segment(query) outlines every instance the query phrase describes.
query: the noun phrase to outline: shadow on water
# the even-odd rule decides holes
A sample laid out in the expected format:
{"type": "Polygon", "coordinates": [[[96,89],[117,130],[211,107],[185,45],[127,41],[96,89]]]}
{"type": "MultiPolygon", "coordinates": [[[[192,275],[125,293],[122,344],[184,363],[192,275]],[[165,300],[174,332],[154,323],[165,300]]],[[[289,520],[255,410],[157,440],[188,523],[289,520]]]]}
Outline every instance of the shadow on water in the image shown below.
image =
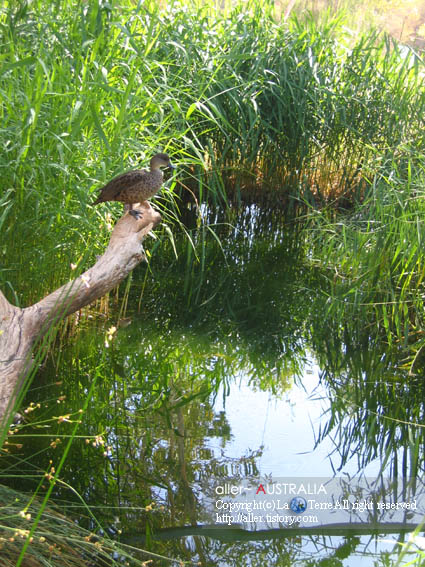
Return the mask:
{"type": "MultiPolygon", "coordinates": [[[[296,387],[302,390],[308,365],[315,364],[324,410],[319,423],[310,423],[306,414],[304,427],[314,432],[302,475],[313,478],[319,462],[315,449],[330,439],[331,468],[344,472],[344,467],[354,461],[359,474],[373,462],[376,477],[415,479],[423,473],[424,433],[424,388],[422,375],[410,376],[403,369],[403,354],[388,346],[375,335],[367,319],[329,317],[327,280],[312,261],[307,233],[301,225],[286,225],[282,219],[250,207],[244,211],[234,209],[225,217],[209,212],[210,228],[191,229],[193,248],[186,238],[158,242],[149,267],[141,267],[133,275],[126,314],[117,309],[105,324],[100,316],[81,324],[78,334],[62,336],[60,344],[38,376],[28,397],[27,425],[14,437],[23,447],[12,447],[2,470],[7,482],[19,490],[32,490],[57,458],[58,448],[70,432],[70,421],[81,418],[80,437],[74,441],[55,493],[55,499],[84,526],[95,529],[93,518],[82,504],[79,494],[110,535],[161,554],[208,565],[342,565],[345,559],[354,558],[357,565],[397,565],[398,545],[414,527],[415,519],[405,513],[401,519],[369,517],[362,529],[339,525],[332,530],[272,525],[246,532],[237,526],[215,525],[211,505],[217,485],[254,482],[270,472],[262,460],[268,440],[230,455],[228,448],[234,439],[233,418],[226,409],[226,400],[242,386],[289,407],[296,387]],[[87,413],[77,414],[93,379],[97,385],[87,413]],[[396,539],[380,546],[374,534],[396,533],[396,539]]],[[[294,438],[303,432],[291,430],[291,420],[283,412],[280,427],[294,438]]],[[[282,446],[269,448],[284,455],[280,476],[284,476],[285,440],[281,439],[282,446]]],[[[424,487],[408,483],[409,496],[420,494],[424,487]]],[[[260,426],[253,416],[252,431],[260,426]]]]}

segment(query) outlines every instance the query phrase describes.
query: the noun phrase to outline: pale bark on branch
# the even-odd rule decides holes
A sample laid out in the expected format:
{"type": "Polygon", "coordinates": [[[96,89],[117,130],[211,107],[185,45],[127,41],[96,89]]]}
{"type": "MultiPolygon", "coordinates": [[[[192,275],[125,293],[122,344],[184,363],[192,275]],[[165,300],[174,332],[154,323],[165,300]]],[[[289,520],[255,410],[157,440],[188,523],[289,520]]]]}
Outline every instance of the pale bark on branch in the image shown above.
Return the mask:
{"type": "Polygon", "coordinates": [[[127,213],[119,219],[112,232],[109,244],[104,253],[91,268],[74,280],[69,282],[45,297],[35,304],[25,308],[19,308],[10,304],[0,290],[0,421],[6,418],[10,408],[31,367],[31,353],[34,343],[43,337],[55,322],[80,309],[101,297],[120,283],[145,257],[141,244],[146,235],[160,222],[161,216],[146,201],[134,207],[143,212],[143,216],[137,220],[127,213]]]}

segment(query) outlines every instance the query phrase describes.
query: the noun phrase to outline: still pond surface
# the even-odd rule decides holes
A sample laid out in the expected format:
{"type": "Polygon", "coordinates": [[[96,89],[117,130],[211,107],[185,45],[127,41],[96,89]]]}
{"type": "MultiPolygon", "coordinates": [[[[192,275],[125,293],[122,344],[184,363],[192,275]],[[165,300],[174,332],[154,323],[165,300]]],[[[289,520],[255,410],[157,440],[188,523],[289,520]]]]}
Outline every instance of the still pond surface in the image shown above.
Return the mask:
{"type": "MultiPolygon", "coordinates": [[[[26,402],[42,405],[29,414],[24,447],[11,456],[3,474],[18,476],[12,486],[31,491],[45,473],[72,426],[57,417],[81,418],[78,412],[93,383],[92,397],[64,468],[53,498],[86,527],[97,528],[76,494],[81,496],[108,534],[141,549],[203,565],[238,566],[272,565],[349,566],[403,565],[418,557],[424,540],[411,534],[424,517],[425,503],[423,481],[423,372],[409,376],[399,352],[378,339],[371,319],[345,317],[344,304],[330,315],[332,274],[327,273],[309,244],[308,231],[299,224],[286,225],[278,216],[252,207],[234,211],[225,218],[210,213],[209,226],[191,229],[192,245],[186,237],[146,243],[153,253],[149,266],[140,266],[118,296],[111,297],[109,314],[92,312],[69,326],[34,382],[26,402]]],[[[154,565],[169,565],[165,560],[154,559],[154,565]]]]}

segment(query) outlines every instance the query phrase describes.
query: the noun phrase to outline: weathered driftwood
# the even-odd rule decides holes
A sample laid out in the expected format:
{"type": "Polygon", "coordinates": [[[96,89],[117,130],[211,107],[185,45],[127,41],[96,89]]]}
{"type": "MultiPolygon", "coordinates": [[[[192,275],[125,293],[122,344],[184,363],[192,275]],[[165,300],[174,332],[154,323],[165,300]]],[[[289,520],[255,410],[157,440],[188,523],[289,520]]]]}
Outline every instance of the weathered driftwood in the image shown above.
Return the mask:
{"type": "Polygon", "coordinates": [[[104,295],[123,280],[145,257],[141,244],[142,240],[160,221],[160,215],[146,201],[141,204],[136,204],[135,208],[144,212],[142,218],[137,220],[127,212],[117,223],[112,232],[109,244],[105,252],[91,268],[74,280],[64,285],[35,304],[22,309],[11,305],[0,291],[0,422],[7,416],[31,366],[31,351],[35,342],[44,336],[53,323],[78,310],[104,295]]]}

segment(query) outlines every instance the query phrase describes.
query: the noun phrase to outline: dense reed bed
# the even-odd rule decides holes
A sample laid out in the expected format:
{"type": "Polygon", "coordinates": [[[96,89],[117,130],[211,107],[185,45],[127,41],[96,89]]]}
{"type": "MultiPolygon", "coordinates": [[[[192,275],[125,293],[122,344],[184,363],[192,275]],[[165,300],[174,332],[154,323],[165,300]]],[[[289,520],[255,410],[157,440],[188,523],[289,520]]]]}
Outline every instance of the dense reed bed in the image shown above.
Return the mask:
{"type": "Polygon", "coordinates": [[[369,323],[366,333],[382,339],[401,353],[405,353],[405,365],[414,375],[423,362],[425,315],[423,304],[425,265],[423,242],[425,233],[424,224],[425,213],[423,165],[413,164],[413,156],[408,159],[405,172],[393,161],[384,174],[375,175],[366,199],[349,215],[341,215],[336,223],[326,212],[320,212],[312,223],[311,239],[316,263],[325,271],[330,299],[327,316],[336,318],[335,332],[345,336],[345,321],[367,319],[369,323]]]}
{"type": "MultiPolygon", "coordinates": [[[[170,215],[178,216],[181,196],[193,199],[183,186],[188,184],[201,200],[225,205],[231,200],[258,200],[288,209],[292,204],[309,203],[315,207],[329,201],[349,206],[365,193],[377,171],[386,178],[393,162],[407,176],[406,151],[412,155],[423,142],[424,101],[420,60],[413,52],[371,32],[357,38],[346,29],[342,17],[322,18],[320,25],[309,17],[284,23],[275,18],[273,2],[254,1],[226,5],[218,12],[214,3],[174,2],[161,8],[158,3],[108,2],[67,0],[60,2],[5,3],[1,10],[0,140],[4,149],[1,160],[0,228],[2,232],[2,258],[1,285],[13,299],[16,289],[28,302],[72,274],[69,265],[83,263],[102,247],[109,230],[104,211],[118,212],[120,205],[92,210],[93,190],[117,173],[142,163],[158,148],[169,152],[179,164],[178,183],[171,182],[161,201],[170,215]]],[[[413,156],[409,167],[417,168],[422,161],[413,156]]]]}

